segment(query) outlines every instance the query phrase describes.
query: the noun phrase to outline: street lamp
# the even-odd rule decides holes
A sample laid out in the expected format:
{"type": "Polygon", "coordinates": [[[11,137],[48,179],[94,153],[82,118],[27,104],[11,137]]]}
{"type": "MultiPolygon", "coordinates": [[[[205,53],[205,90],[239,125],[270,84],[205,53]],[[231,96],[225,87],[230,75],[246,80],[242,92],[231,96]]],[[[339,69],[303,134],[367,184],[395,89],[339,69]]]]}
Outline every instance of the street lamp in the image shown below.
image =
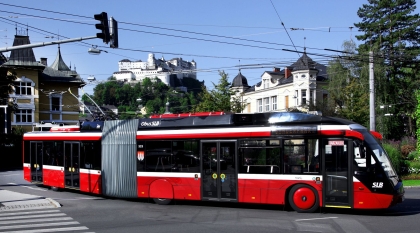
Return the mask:
{"type": "Polygon", "coordinates": [[[99,49],[98,50],[96,46],[93,47],[88,49],[88,53],[92,55],[98,55],[102,52],[104,52],[108,53],[108,52],[104,50],[99,49]]]}

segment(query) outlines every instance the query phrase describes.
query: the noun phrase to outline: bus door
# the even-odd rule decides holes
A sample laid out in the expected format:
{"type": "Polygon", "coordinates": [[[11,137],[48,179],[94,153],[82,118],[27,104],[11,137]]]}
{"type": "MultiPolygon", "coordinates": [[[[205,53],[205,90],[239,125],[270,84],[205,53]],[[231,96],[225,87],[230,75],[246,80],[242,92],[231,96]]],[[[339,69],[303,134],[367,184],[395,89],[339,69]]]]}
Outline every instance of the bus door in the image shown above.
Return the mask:
{"type": "Polygon", "coordinates": [[[74,188],[79,189],[80,185],[80,177],[79,179],[80,173],[80,143],[78,142],[65,142],[64,145],[64,157],[65,179],[65,186],[69,188],[74,188]]]}
{"type": "Polygon", "coordinates": [[[352,208],[353,204],[353,182],[351,170],[353,145],[350,140],[341,138],[337,139],[328,138],[323,140],[323,167],[323,196],[324,198],[323,202],[325,207],[352,208]]]}
{"type": "Polygon", "coordinates": [[[31,178],[32,182],[37,182],[41,183],[43,182],[43,178],[42,173],[44,152],[43,149],[43,142],[30,142],[30,158],[31,174],[31,178]]]}
{"type": "Polygon", "coordinates": [[[230,201],[237,201],[237,173],[235,164],[236,162],[236,141],[201,141],[201,163],[202,197],[203,200],[230,201]]]}

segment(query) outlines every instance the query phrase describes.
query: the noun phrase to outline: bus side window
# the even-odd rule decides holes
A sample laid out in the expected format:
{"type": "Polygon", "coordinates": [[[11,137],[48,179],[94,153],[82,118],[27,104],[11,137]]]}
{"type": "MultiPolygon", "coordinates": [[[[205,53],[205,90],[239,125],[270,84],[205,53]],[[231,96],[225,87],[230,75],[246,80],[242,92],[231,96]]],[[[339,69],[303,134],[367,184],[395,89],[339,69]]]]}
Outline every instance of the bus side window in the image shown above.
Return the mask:
{"type": "Polygon", "coordinates": [[[319,157],[320,159],[319,152],[319,139],[308,139],[308,163],[308,172],[313,173],[319,173],[320,169],[320,162],[319,157]]]}
{"type": "Polygon", "coordinates": [[[367,162],[366,157],[366,151],[363,145],[360,141],[355,141],[353,142],[354,146],[354,163],[353,161],[354,166],[354,170],[355,174],[357,174],[361,172],[366,172],[367,170],[366,166],[367,162]]]}

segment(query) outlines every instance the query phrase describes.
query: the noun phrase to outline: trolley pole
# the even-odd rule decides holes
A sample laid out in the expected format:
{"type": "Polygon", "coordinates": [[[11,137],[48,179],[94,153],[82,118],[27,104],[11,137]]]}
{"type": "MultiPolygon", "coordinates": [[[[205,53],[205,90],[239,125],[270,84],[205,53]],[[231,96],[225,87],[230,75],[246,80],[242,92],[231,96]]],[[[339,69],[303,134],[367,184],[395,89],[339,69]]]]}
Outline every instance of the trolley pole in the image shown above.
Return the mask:
{"type": "Polygon", "coordinates": [[[373,57],[373,53],[371,50],[369,53],[369,79],[370,99],[370,104],[369,102],[370,108],[370,130],[376,131],[375,126],[375,98],[374,79],[374,68],[373,57]]]}

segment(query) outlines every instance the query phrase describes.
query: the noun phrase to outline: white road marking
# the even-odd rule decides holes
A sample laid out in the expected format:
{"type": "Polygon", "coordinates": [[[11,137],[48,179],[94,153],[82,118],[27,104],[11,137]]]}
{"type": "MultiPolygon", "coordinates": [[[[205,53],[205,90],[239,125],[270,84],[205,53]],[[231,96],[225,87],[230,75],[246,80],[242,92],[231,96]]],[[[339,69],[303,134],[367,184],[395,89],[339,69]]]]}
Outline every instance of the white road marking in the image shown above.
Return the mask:
{"type": "Polygon", "coordinates": [[[304,219],[298,219],[294,221],[305,221],[320,220],[332,219],[336,219],[339,217],[326,217],[324,218],[318,218],[304,219]]]}
{"type": "MultiPolygon", "coordinates": [[[[2,220],[6,220],[21,219],[33,218],[35,217],[30,215],[28,216],[22,216],[6,217],[2,218],[2,220]]],[[[47,217],[52,217],[63,216],[67,215],[63,213],[58,213],[56,214],[48,214],[40,215],[36,215],[36,217],[40,218],[47,217]]]]}
{"type": "Polygon", "coordinates": [[[9,185],[13,185],[27,188],[35,190],[44,191],[49,191],[46,189],[40,188],[30,187],[32,186],[21,185],[14,183],[8,183],[9,185]]]}
{"type": "Polygon", "coordinates": [[[72,227],[60,228],[42,229],[33,230],[33,229],[29,230],[13,231],[7,233],[32,233],[55,232],[69,231],[84,230],[88,230],[89,228],[83,226],[81,227],[72,227]]]}
{"type": "Polygon", "coordinates": [[[56,218],[40,219],[26,219],[22,220],[4,221],[0,221],[0,225],[7,224],[27,223],[34,222],[38,222],[42,221],[43,222],[60,221],[66,221],[73,220],[73,218],[69,217],[58,217],[60,218],[56,218]]]}
{"type": "Polygon", "coordinates": [[[101,200],[105,198],[95,197],[97,198],[93,197],[95,198],[68,198],[70,199],[62,198],[54,198],[54,200],[101,200]]]}
{"type": "Polygon", "coordinates": [[[18,215],[33,214],[46,213],[59,212],[59,210],[43,210],[45,211],[40,211],[24,212],[20,212],[6,213],[2,213],[1,212],[0,217],[3,216],[9,216],[18,215]]]}
{"type": "Polygon", "coordinates": [[[63,222],[49,223],[31,224],[22,225],[4,226],[0,227],[0,230],[16,229],[23,228],[43,227],[57,226],[72,225],[76,224],[80,224],[80,223],[76,221],[72,221],[70,222],[63,222]]]}

